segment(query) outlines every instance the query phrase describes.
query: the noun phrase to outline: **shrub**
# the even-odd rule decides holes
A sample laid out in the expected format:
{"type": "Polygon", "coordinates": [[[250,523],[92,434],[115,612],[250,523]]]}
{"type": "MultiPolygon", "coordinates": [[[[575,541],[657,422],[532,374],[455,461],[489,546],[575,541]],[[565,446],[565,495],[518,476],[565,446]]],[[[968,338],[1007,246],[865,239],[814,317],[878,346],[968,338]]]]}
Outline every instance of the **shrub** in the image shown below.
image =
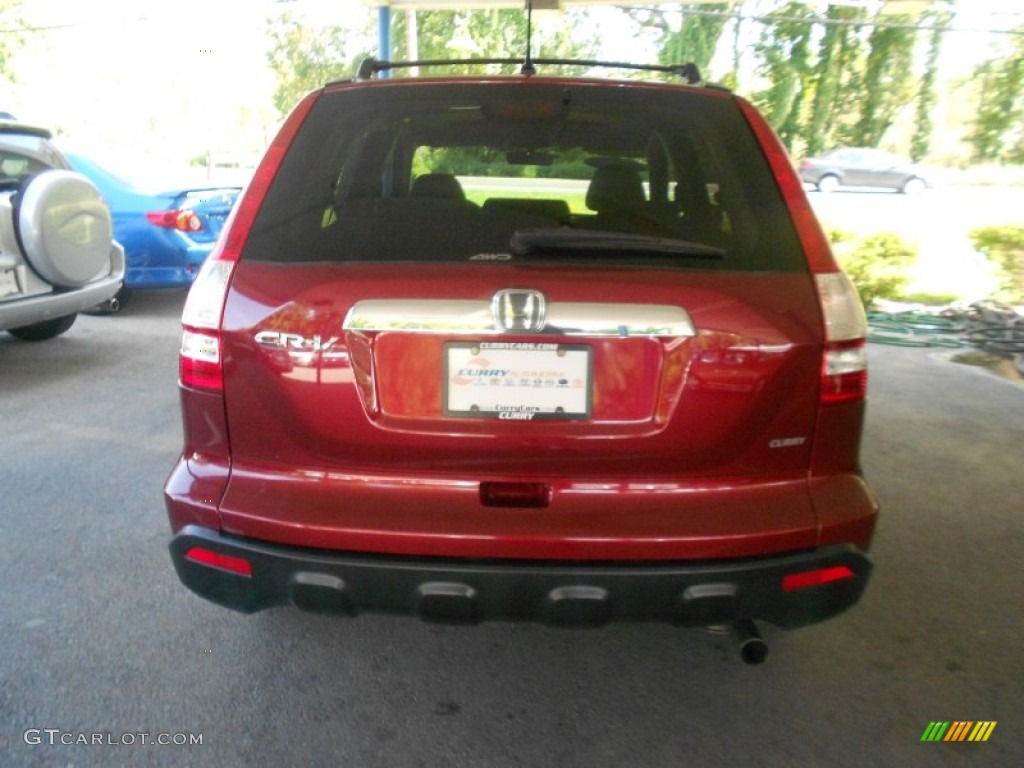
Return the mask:
{"type": "Polygon", "coordinates": [[[997,299],[1014,303],[1024,302],[1024,227],[1008,225],[983,227],[971,230],[970,237],[975,248],[986,256],[995,267],[1000,278],[1000,292],[997,299]]]}
{"type": "Polygon", "coordinates": [[[884,232],[873,234],[862,239],[843,231],[833,230],[828,233],[838,261],[855,285],[865,306],[869,307],[876,298],[897,299],[901,297],[909,280],[908,270],[917,257],[917,248],[893,233],[884,232]]]}
{"type": "Polygon", "coordinates": [[[960,300],[960,296],[955,294],[947,293],[917,292],[915,293],[905,294],[900,297],[901,301],[911,304],[918,304],[936,307],[940,307],[953,304],[960,300]]]}

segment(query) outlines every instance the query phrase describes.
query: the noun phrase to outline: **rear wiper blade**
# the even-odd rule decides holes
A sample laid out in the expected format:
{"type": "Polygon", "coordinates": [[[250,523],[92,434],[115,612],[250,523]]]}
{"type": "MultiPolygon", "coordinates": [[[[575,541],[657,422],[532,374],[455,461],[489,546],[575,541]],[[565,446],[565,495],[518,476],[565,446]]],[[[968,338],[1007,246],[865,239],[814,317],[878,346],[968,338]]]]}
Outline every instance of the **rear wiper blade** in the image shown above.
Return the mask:
{"type": "Polygon", "coordinates": [[[681,256],[700,259],[719,260],[726,256],[726,250],[714,246],[678,239],[598,230],[537,228],[517,230],[511,237],[510,248],[513,256],[528,257],[558,256],[573,251],[588,253],[597,252],[610,255],[681,256]]]}

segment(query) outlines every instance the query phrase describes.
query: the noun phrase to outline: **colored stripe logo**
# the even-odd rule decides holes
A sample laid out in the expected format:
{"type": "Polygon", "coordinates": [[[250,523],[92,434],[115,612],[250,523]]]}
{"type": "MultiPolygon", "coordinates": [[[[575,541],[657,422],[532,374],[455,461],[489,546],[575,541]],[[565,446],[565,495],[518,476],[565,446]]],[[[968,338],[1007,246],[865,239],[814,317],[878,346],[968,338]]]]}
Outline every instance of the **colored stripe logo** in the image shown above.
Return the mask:
{"type": "Polygon", "coordinates": [[[921,738],[921,742],[981,742],[988,741],[998,721],[931,721],[925,730],[921,738]]]}

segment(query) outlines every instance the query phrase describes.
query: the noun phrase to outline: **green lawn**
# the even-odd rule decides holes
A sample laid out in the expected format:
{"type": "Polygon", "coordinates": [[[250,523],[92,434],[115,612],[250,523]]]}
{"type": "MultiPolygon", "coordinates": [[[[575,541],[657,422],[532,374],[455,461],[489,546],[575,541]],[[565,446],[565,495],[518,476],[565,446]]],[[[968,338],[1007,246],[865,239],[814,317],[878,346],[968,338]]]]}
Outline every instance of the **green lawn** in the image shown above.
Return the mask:
{"type": "Polygon", "coordinates": [[[483,178],[479,177],[459,177],[466,194],[467,199],[481,206],[486,200],[493,197],[531,199],[553,199],[566,201],[572,214],[586,214],[593,213],[585,206],[586,182],[566,182],[559,180],[483,178]]]}

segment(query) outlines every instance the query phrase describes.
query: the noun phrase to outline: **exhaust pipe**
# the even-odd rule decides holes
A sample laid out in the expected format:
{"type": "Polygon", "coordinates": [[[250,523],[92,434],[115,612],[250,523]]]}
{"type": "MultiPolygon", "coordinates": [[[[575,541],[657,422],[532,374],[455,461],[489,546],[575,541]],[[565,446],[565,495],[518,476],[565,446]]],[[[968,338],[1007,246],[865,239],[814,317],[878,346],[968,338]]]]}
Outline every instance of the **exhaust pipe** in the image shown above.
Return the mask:
{"type": "Polygon", "coordinates": [[[115,296],[99,304],[93,306],[86,310],[84,310],[86,314],[105,315],[112,315],[118,313],[121,308],[121,301],[115,296]]]}
{"type": "Polygon", "coordinates": [[[766,659],[768,652],[768,647],[760,634],[754,621],[749,619],[740,619],[733,624],[733,631],[739,643],[741,659],[748,665],[755,665],[763,663],[766,659]]]}

